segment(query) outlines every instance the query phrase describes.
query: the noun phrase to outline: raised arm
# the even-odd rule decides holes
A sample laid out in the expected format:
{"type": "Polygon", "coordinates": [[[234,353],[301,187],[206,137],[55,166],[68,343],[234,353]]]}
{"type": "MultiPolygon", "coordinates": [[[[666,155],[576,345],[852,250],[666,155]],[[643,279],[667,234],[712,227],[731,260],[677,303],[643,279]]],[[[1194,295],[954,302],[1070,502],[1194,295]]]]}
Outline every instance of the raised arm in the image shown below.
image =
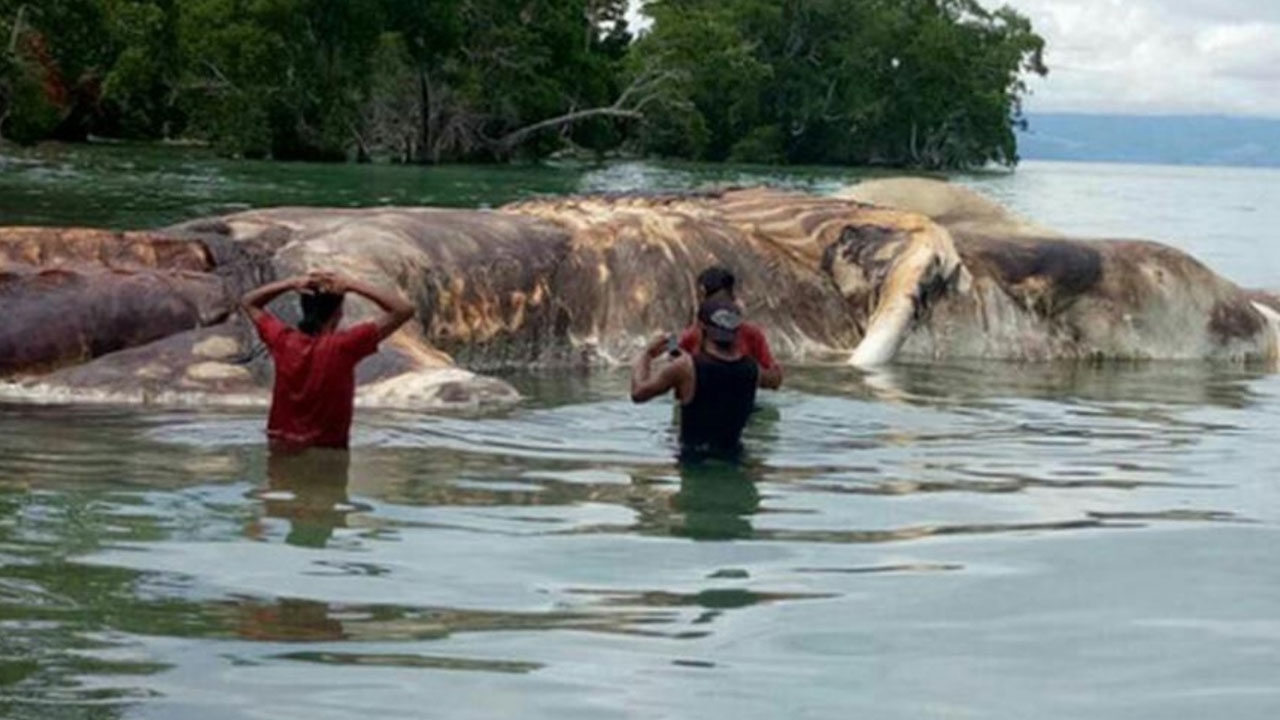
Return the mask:
{"type": "Polygon", "coordinates": [[[652,371],[652,361],[664,352],[668,346],[667,336],[663,335],[657,338],[642,352],[633,365],[631,379],[631,397],[634,403],[643,403],[674,389],[678,400],[683,401],[690,391],[691,374],[689,357],[686,353],[663,367],[656,375],[652,371]]]}
{"type": "Polygon", "coordinates": [[[265,306],[281,295],[291,291],[304,291],[312,285],[312,279],[306,276],[296,276],[267,284],[245,294],[241,300],[241,306],[250,319],[256,323],[265,312],[265,306]]]}
{"type": "Polygon", "coordinates": [[[366,298],[378,305],[384,314],[376,320],[380,341],[390,336],[415,314],[415,307],[396,293],[387,291],[359,281],[329,273],[316,273],[312,275],[319,280],[324,291],[338,293],[351,292],[366,298]]]}

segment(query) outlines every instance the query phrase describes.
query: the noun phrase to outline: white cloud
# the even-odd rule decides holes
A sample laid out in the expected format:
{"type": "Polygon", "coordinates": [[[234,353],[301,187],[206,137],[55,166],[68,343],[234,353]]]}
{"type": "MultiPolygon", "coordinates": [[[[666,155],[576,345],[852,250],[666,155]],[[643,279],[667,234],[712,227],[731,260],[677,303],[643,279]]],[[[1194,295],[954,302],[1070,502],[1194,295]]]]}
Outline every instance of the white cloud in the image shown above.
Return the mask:
{"type": "Polygon", "coordinates": [[[1220,114],[1280,116],[1280,2],[1242,0],[1005,0],[1030,17],[1036,30],[1046,38],[1049,77],[1032,82],[1034,94],[1027,104],[1030,111],[1220,114]]]}

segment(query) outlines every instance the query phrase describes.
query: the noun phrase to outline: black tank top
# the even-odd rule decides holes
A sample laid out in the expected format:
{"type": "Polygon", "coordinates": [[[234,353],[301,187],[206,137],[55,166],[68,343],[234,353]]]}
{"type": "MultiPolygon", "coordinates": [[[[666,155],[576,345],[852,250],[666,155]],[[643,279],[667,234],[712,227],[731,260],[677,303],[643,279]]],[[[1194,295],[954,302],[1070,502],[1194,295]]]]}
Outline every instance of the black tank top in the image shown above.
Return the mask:
{"type": "Polygon", "coordinates": [[[696,384],[693,401],[681,406],[681,422],[680,435],[682,450],[686,452],[737,452],[741,447],[740,439],[744,427],[754,408],[759,372],[756,362],[747,356],[733,362],[699,354],[694,356],[696,372],[696,384]]]}

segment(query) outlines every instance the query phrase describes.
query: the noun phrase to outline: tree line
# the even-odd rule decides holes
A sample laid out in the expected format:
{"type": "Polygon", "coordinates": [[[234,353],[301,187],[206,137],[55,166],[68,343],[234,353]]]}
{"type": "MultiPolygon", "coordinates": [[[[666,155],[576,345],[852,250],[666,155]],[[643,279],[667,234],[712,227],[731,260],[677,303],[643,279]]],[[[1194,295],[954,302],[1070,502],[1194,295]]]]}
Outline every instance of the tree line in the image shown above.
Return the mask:
{"type": "Polygon", "coordinates": [[[637,35],[627,24],[625,0],[13,0],[0,0],[0,137],[19,143],[96,138],[199,140],[230,156],[320,160],[358,159],[411,163],[474,162],[543,157],[565,149],[594,154],[612,152],[713,161],[890,165],[950,168],[1017,162],[1016,138],[1028,76],[1045,73],[1042,41],[1026,18],[1008,7],[990,11],[976,0],[651,0],[644,6],[651,24],[637,35]]]}

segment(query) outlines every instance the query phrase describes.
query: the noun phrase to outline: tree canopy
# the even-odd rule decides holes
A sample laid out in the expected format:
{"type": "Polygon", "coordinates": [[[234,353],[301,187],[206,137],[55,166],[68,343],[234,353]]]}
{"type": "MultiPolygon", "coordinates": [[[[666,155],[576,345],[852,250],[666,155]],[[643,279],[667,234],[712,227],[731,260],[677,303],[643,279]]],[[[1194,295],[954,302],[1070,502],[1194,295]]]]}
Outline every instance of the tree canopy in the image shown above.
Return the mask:
{"type": "Polygon", "coordinates": [[[486,161],[545,156],[564,147],[719,161],[909,165],[942,168],[1017,162],[1015,135],[1028,75],[1044,74],[1043,43],[1026,18],[1007,7],[990,11],[976,0],[650,0],[645,7],[652,25],[636,39],[625,21],[627,0],[41,0],[0,0],[0,136],[19,142],[99,137],[206,140],[227,155],[289,159],[379,159],[400,162],[486,161]]]}

